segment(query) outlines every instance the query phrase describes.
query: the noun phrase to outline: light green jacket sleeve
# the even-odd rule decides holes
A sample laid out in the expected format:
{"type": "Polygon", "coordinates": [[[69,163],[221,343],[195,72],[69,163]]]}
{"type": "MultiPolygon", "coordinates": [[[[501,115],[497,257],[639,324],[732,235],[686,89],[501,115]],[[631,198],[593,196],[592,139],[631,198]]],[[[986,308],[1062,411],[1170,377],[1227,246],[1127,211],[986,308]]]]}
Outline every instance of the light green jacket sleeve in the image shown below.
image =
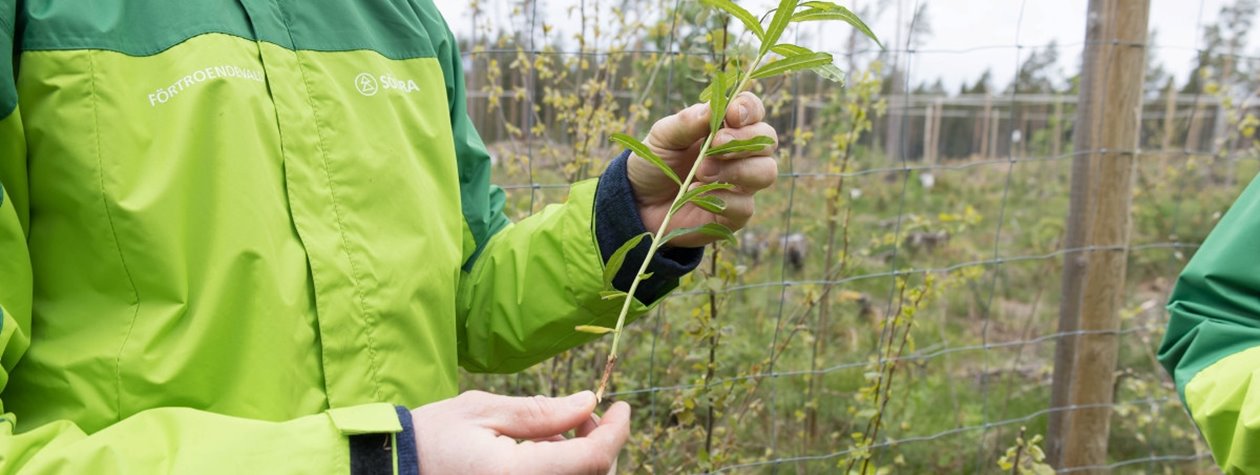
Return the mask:
{"type": "Polygon", "coordinates": [[[243,473],[344,474],[349,472],[348,435],[363,433],[394,433],[401,430],[395,410],[389,403],[351,407],[282,422],[268,422],[236,418],[184,408],[164,408],[141,412],[90,435],[70,421],[57,421],[15,433],[15,426],[21,415],[7,411],[2,400],[5,388],[31,342],[31,320],[33,289],[32,266],[27,245],[30,211],[23,126],[16,98],[13,65],[14,0],[0,0],[0,188],[0,315],[0,445],[0,473],[112,474],[117,473],[243,473]]]}
{"type": "Polygon", "coordinates": [[[1260,321],[1260,177],[1251,183],[1210,234],[1179,277],[1169,302],[1170,322],[1158,358],[1172,375],[1187,407],[1222,469],[1228,473],[1260,473],[1260,321]]]}
{"type": "MultiPolygon", "coordinates": [[[[593,233],[595,179],[573,184],[567,199],[513,225],[503,214],[504,191],[490,184],[491,160],[467,113],[462,58],[448,29],[445,37],[433,40],[443,67],[460,174],[463,215],[468,228],[465,239],[466,262],[459,289],[458,321],[460,365],[472,372],[515,372],[596,337],[574,331],[576,325],[614,326],[621,302],[601,300],[603,260],[593,233]]],[[[647,306],[635,301],[631,319],[647,311],[647,306]]]]}

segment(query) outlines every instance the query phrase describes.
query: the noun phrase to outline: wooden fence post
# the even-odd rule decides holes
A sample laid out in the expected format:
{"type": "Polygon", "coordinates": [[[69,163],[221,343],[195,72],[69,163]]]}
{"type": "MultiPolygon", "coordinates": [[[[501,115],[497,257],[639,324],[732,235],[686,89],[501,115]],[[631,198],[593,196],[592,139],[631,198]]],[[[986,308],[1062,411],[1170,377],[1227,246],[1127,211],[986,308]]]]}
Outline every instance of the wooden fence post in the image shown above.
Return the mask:
{"type": "Polygon", "coordinates": [[[1163,122],[1163,136],[1161,144],[1162,151],[1166,154],[1171,154],[1176,130],[1177,92],[1174,80],[1170,77],[1165,87],[1166,92],[1165,96],[1165,108],[1163,122]]]}
{"type": "Polygon", "coordinates": [[[993,121],[992,116],[992,96],[986,91],[985,93],[983,114],[981,124],[981,139],[979,149],[979,156],[984,159],[989,158],[992,154],[989,146],[991,129],[990,124],[993,121]]]}
{"type": "Polygon", "coordinates": [[[931,153],[929,164],[934,165],[938,162],[941,152],[941,130],[944,113],[944,97],[937,97],[934,103],[934,112],[932,124],[932,130],[930,146],[931,153]]]}
{"type": "Polygon", "coordinates": [[[1047,445],[1049,460],[1056,468],[1093,467],[1082,472],[1103,473],[1106,460],[1120,324],[1119,311],[1122,306],[1127,258],[1134,157],[1137,153],[1148,30],[1149,0],[1089,0],[1085,56],[1074,137],[1076,154],[1072,166],[1072,184],[1062,286],[1059,330],[1063,336],[1058,339],[1047,445]]]}
{"type": "Polygon", "coordinates": [[[988,145],[986,158],[995,157],[1001,154],[998,148],[1001,128],[1002,112],[1000,109],[993,109],[989,116],[988,145]]]}
{"type": "Polygon", "coordinates": [[[1052,144],[1051,157],[1060,157],[1062,153],[1063,117],[1063,101],[1061,96],[1056,95],[1054,102],[1052,119],[1053,123],[1052,132],[1052,144]]]}
{"type": "Polygon", "coordinates": [[[929,157],[930,136],[931,132],[931,125],[933,109],[932,105],[929,102],[924,108],[924,118],[923,137],[922,141],[923,145],[921,160],[926,163],[929,157]]]}
{"type": "Polygon", "coordinates": [[[1185,146],[1184,148],[1188,154],[1193,155],[1200,152],[1203,123],[1203,117],[1206,113],[1206,108],[1201,102],[1202,97],[1198,96],[1191,108],[1191,114],[1185,146]]]}

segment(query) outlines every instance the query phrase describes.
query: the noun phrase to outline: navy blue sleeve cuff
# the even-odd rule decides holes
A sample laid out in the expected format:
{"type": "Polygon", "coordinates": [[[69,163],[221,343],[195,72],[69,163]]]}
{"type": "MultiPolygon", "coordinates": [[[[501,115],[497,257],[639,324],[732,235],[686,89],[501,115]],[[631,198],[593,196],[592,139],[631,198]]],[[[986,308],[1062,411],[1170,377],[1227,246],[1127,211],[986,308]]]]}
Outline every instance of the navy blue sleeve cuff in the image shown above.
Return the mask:
{"type": "Polygon", "coordinates": [[[395,441],[397,447],[398,475],[420,475],[420,469],[417,450],[415,430],[410,410],[403,406],[395,406],[403,430],[396,434],[395,441]]]}
{"type": "Polygon", "coordinates": [[[349,437],[350,459],[350,471],[352,475],[419,475],[419,465],[413,424],[409,409],[401,406],[395,406],[403,430],[398,433],[378,433],[354,435],[349,437]],[[394,451],[397,457],[397,472],[394,471],[394,451]]]}
{"type": "MultiPolygon", "coordinates": [[[[647,232],[639,213],[636,198],[628,177],[627,164],[630,152],[626,151],[614,160],[600,177],[595,198],[595,234],[604,262],[625,242],[635,236],[647,232]]],[[[701,262],[704,252],[703,248],[686,248],[664,247],[657,252],[646,269],[653,277],[640,283],[635,293],[635,298],[644,303],[654,302],[677,286],[679,278],[695,269],[701,262]]],[[[645,240],[628,254],[626,260],[613,280],[613,286],[618,290],[627,291],[650,246],[649,241],[645,240]]]]}

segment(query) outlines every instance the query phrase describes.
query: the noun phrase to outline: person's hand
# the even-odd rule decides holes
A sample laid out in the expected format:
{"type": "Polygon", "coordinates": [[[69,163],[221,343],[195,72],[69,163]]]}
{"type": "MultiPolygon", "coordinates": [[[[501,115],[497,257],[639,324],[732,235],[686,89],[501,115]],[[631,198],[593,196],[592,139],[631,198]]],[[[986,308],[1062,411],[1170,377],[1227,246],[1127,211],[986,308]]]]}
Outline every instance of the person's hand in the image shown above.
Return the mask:
{"type": "Polygon", "coordinates": [[[457,397],[423,406],[412,411],[419,463],[423,474],[533,473],[544,474],[607,474],[615,465],[616,457],[629,436],[630,408],[624,401],[613,404],[601,419],[595,416],[596,399],[593,393],[586,391],[562,398],[532,397],[506,397],[478,391],[468,391],[457,397]],[[575,437],[568,439],[562,434],[575,429],[575,437]]]}
{"type": "MultiPolygon", "coordinates": [[[[726,202],[726,210],[719,216],[690,204],[680,210],[671,220],[669,230],[699,226],[712,222],[722,224],[734,231],[744,227],[754,212],[754,194],[772,184],[777,177],[777,163],[773,157],[776,146],[759,151],[713,156],[706,159],[697,172],[695,186],[716,182],[730,183],[736,187],[732,190],[718,190],[711,193],[726,202]]],[[[671,167],[679,177],[685,177],[693,165],[709,131],[710,107],[703,102],[660,120],[653,125],[645,144],[671,167]]],[[[648,231],[657,232],[678,191],[678,185],[645,159],[632,155],[628,163],[628,175],[638,202],[641,217],[648,231]]],[[[717,147],[732,141],[767,136],[778,140],[775,128],[763,122],[765,110],[761,100],[752,93],[744,92],[732,100],[726,112],[724,128],[718,133],[710,147],[717,147]]],[[[694,233],[671,240],[670,245],[680,247],[699,247],[718,239],[708,235],[694,233]]]]}

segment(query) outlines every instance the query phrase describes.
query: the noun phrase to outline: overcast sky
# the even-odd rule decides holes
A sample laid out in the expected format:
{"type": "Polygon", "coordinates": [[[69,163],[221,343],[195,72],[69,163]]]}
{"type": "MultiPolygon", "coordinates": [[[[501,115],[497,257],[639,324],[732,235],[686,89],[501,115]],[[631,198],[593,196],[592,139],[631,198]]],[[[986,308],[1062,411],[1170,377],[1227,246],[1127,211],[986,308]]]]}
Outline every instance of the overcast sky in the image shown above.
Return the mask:
{"type": "MultiPolygon", "coordinates": [[[[910,72],[913,83],[943,78],[951,92],[962,82],[975,80],[986,68],[992,70],[998,87],[1005,86],[1014,74],[1018,60],[1026,58],[1029,51],[1014,46],[1039,47],[1056,40],[1060,46],[1060,69],[1064,74],[1077,68],[1083,41],[1087,0],[901,0],[906,23],[915,5],[926,3],[932,34],[921,43],[922,52],[915,55],[910,72]]],[[[1194,51],[1201,36],[1199,26],[1215,22],[1219,9],[1227,0],[1151,0],[1151,28],[1158,32],[1156,51],[1165,68],[1175,74],[1180,83],[1194,65],[1194,51]]],[[[581,0],[541,0],[544,7],[540,20],[562,31],[572,28],[578,17],[573,7],[581,0]]],[[[467,0],[434,0],[458,35],[466,35],[472,30],[467,0]]],[[[802,31],[808,38],[804,45],[825,50],[842,51],[847,27],[827,28],[828,34],[818,35],[818,27],[812,26],[802,31]]],[[[897,0],[881,0],[885,10],[871,26],[884,43],[892,43],[897,36],[897,0]]],[[[506,26],[512,23],[512,0],[481,0],[487,15],[506,26]]],[[[754,12],[764,11],[778,2],[773,0],[745,0],[738,2],[754,12]]],[[[1247,54],[1260,55],[1260,34],[1252,34],[1247,54]]],[[[840,0],[841,4],[875,5],[874,0],[840,0]]],[[[586,0],[590,6],[599,0],[586,0]]]]}

